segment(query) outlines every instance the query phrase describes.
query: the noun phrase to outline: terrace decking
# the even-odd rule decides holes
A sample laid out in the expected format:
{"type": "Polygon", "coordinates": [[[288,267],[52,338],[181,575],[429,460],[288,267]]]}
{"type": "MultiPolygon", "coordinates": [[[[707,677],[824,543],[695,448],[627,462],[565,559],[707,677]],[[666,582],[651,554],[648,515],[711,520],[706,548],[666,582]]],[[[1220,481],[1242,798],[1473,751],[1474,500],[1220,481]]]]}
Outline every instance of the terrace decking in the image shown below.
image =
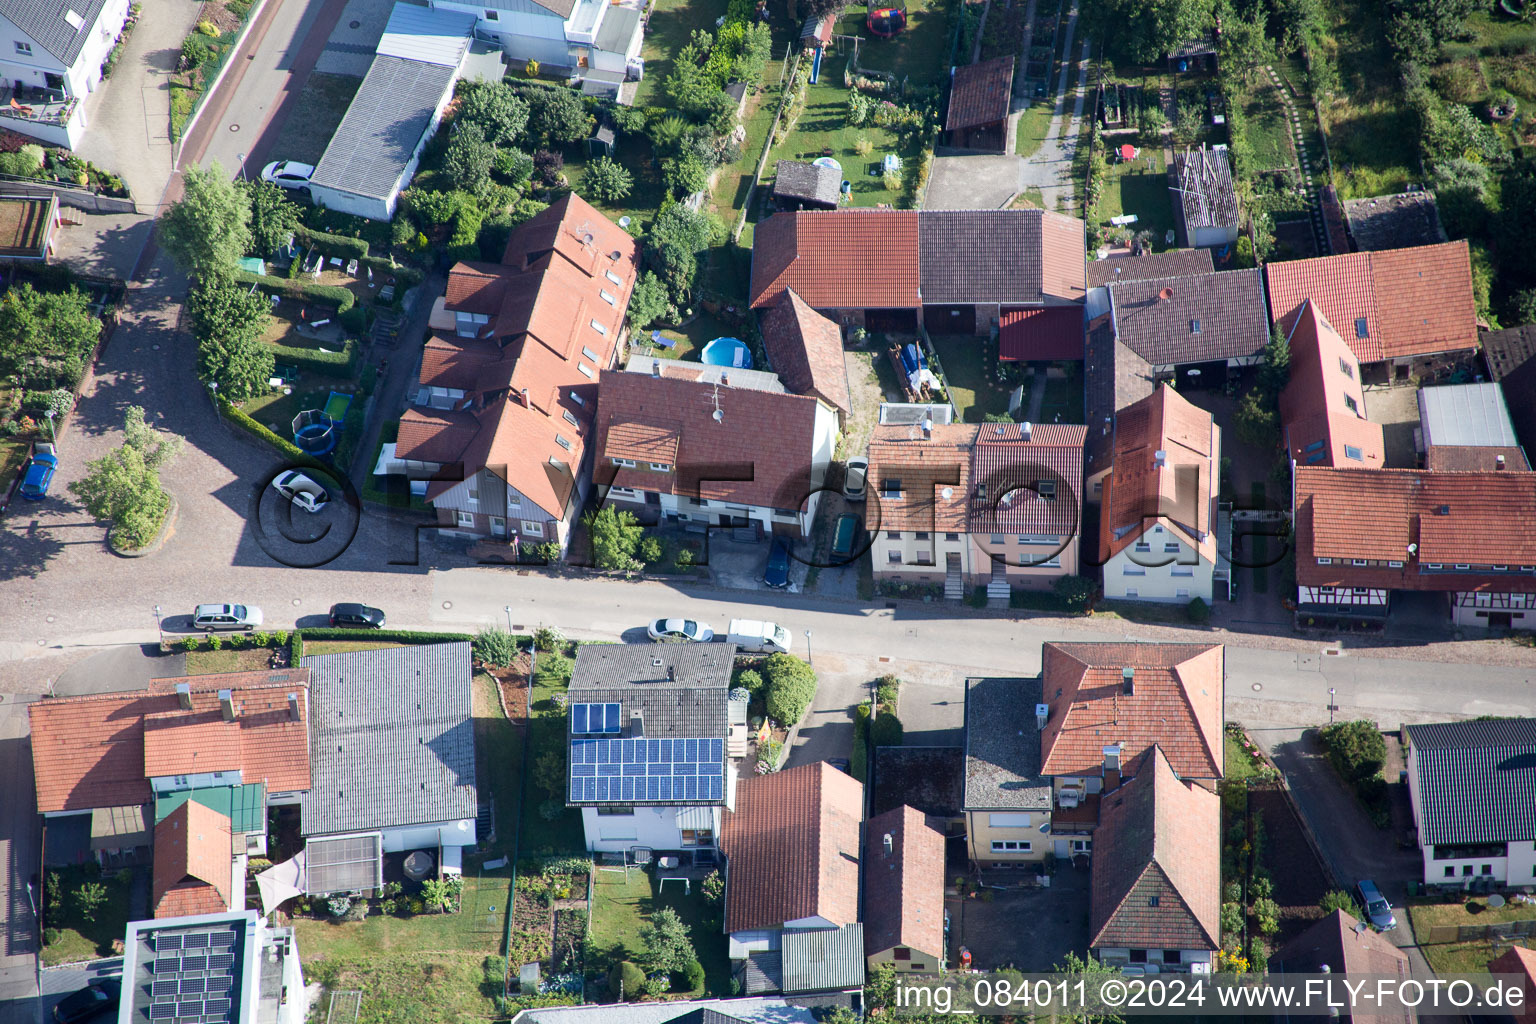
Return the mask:
{"type": "Polygon", "coordinates": [[[58,224],[58,202],[56,196],[0,195],[0,261],[45,261],[48,256],[53,228],[58,224]]]}

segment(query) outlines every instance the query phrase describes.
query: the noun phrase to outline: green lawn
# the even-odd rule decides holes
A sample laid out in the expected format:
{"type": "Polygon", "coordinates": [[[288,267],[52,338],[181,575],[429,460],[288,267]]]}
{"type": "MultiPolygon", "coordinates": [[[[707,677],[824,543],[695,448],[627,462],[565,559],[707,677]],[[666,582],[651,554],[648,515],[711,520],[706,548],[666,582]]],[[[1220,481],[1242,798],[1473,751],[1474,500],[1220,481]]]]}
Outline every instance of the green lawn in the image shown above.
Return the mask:
{"type": "Polygon", "coordinates": [[[0,480],[9,481],[12,477],[30,457],[31,441],[14,437],[0,438],[0,480]]]}
{"type": "Polygon", "coordinates": [[[408,645],[394,642],[360,640],[362,641],[305,641],[303,652],[305,656],[312,656],[396,648],[408,645]]]}
{"type": "MultiPolygon", "coordinates": [[[[281,390],[251,399],[241,406],[242,411],[281,437],[292,438],[292,420],[300,411],[323,408],[333,390],[347,390],[355,384],[351,378],[322,376],[312,373],[304,373],[302,386],[294,387],[291,394],[284,394],[281,390]]],[[[360,413],[359,396],[354,396],[354,405],[360,413]]]]}
{"type": "Polygon", "coordinates": [[[1265,75],[1255,79],[1255,86],[1240,98],[1242,112],[1246,120],[1248,138],[1253,151],[1253,172],[1282,169],[1292,165],[1293,160],[1289,129],[1279,91],[1265,75]]]}
{"type": "Polygon", "coordinates": [[[1387,41],[1384,5],[1366,0],[1338,0],[1329,7],[1334,20],[1329,46],[1338,66],[1342,89],[1323,106],[1340,199],[1360,198],[1401,191],[1409,181],[1419,180],[1418,130],[1415,115],[1406,107],[1400,86],[1401,71],[1387,41]]]}
{"type": "Polygon", "coordinates": [[[663,86],[672,69],[673,57],[688,41],[694,30],[716,31],[715,22],[727,12],[727,0],[656,0],[645,32],[641,55],[645,62],[645,74],[637,90],[634,105],[638,108],[654,105],[667,105],[663,86]]]}
{"type": "Polygon", "coordinates": [[[118,874],[96,872],[93,865],[51,869],[47,873],[58,878],[61,903],[57,910],[44,909],[44,925],[48,932],[58,932],[56,941],[46,942],[41,951],[42,962],[46,966],[112,956],[112,942],[122,940],[129,920],[131,871],[126,869],[118,874]],[[84,885],[93,882],[104,886],[107,900],[94,910],[91,920],[86,920],[75,903],[74,894],[84,885]]]}
{"type": "MultiPolygon", "coordinates": [[[[307,983],[321,982],[329,990],[360,990],[362,994],[357,1024],[398,1024],[405,1021],[427,1024],[463,1024],[470,1021],[487,1021],[496,1017],[493,995],[500,995],[500,987],[485,983],[484,956],[445,952],[403,953],[375,953],[353,960],[312,961],[306,954],[303,937],[298,939],[307,983]]],[[[329,1007],[329,995],[322,995],[319,1007],[329,1007]]],[[[310,1019],[326,1020],[322,1014],[310,1019]]]]}
{"type": "MultiPolygon", "coordinates": [[[[733,163],[723,166],[716,172],[714,189],[711,195],[711,207],[729,229],[733,230],[753,184],[753,176],[782,97],[782,89],[778,84],[783,62],[773,61],[766,66],[763,75],[764,86],[756,96],[749,97],[745,122],[746,137],[742,145],[740,157],[733,163]]],[[[752,227],[760,215],[761,206],[757,203],[748,213],[747,222],[739,243],[750,247],[752,227]]],[[[769,166],[765,170],[765,177],[771,177],[773,168],[769,166]]]]}
{"type": "Polygon", "coordinates": [[[1047,136],[1054,113],[1054,102],[1050,97],[1036,99],[1024,111],[1019,118],[1016,137],[1016,154],[1022,158],[1028,158],[1036,153],[1047,136]]]}
{"type": "Polygon", "coordinates": [[[185,672],[189,676],[221,673],[262,671],[269,667],[272,652],[270,648],[246,648],[237,650],[230,649],[190,651],[186,653],[185,672]]]}
{"type": "MultiPolygon", "coordinates": [[[[1048,377],[1039,417],[1040,422],[1084,423],[1084,402],[1081,363],[1069,362],[1064,365],[1068,374],[1065,378],[1048,377]]],[[[1042,373],[1047,364],[1039,364],[1042,373]]]]}
{"type": "MultiPolygon", "coordinates": [[[[277,159],[289,159],[312,164],[317,163],[361,84],[361,79],[346,75],[311,73],[308,78],[278,136],[272,152],[277,159]]],[[[255,176],[261,168],[247,168],[247,176],[255,176]]]]}
{"type": "Polygon", "coordinates": [[[912,0],[907,6],[908,28],[893,39],[885,40],[869,36],[866,25],[868,5],[855,3],[846,8],[837,27],[838,33],[861,36],[859,63],[863,67],[909,78],[913,84],[926,85],[937,84],[947,76],[947,66],[953,35],[943,0],[912,0]]]}
{"type": "Polygon", "coordinates": [[[1173,209],[1167,185],[1166,166],[1161,148],[1149,146],[1142,148],[1136,159],[1128,163],[1113,161],[1108,165],[1108,178],[1097,208],[1098,220],[1108,226],[1112,217],[1128,214],[1135,214],[1139,220],[1125,229],[1132,232],[1151,231],[1154,248],[1166,249],[1165,234],[1175,226],[1173,209]]]}
{"type": "Polygon", "coordinates": [[[725,938],[721,933],[719,910],[707,907],[698,882],[692,883],[691,894],[685,894],[682,883],[670,882],[659,892],[655,876],[643,871],[631,870],[627,882],[623,872],[599,871],[594,875],[591,928],[591,951],[587,964],[589,995],[607,1001],[606,977],[614,962],[638,959],[643,949],[639,931],[649,915],[662,907],[672,907],[689,928],[695,952],[706,973],[705,989],[687,995],[730,996],[730,971],[725,938]]]}
{"type": "MultiPolygon", "coordinates": [[[[1435,926],[1485,925],[1512,920],[1528,920],[1534,915],[1530,905],[1510,905],[1497,909],[1487,908],[1486,897],[1474,897],[1471,903],[1479,908],[1479,913],[1471,913],[1463,902],[1413,904],[1408,908],[1416,938],[1431,967],[1439,974],[1464,973],[1480,973],[1486,971],[1488,961],[1498,955],[1489,940],[1447,943],[1428,943],[1429,929],[1435,926]]],[[[1514,940],[1527,948],[1536,949],[1536,939],[1514,940]]]]}
{"type": "MultiPolygon", "coordinates": [[[[521,814],[521,834],[518,856],[580,853],[585,851],[585,839],[580,811],[564,806],[563,799],[558,801],[559,813],[553,820],[545,819],[540,806],[551,798],[529,778],[526,782],[521,814]]],[[[552,755],[564,761],[566,754],[566,720],[553,699],[556,694],[565,692],[569,684],[569,675],[559,680],[546,674],[536,677],[531,696],[531,717],[527,732],[529,766],[536,765],[541,757],[552,755]]]]}
{"type": "Polygon", "coordinates": [[[982,422],[987,414],[1007,414],[1011,386],[993,375],[992,353],[987,352],[990,347],[985,339],[968,335],[934,335],[932,341],[942,366],[951,399],[956,407],[959,421],[982,422]]]}
{"type": "MultiPolygon", "coordinates": [[[[675,329],[664,329],[660,331],[663,337],[673,342],[673,348],[656,348],[652,354],[661,358],[684,359],[699,359],[698,353],[708,342],[721,337],[732,337],[741,335],[741,330],[730,326],[701,309],[690,321],[675,329]]],[[[642,351],[649,348],[649,333],[636,342],[642,351]]]]}

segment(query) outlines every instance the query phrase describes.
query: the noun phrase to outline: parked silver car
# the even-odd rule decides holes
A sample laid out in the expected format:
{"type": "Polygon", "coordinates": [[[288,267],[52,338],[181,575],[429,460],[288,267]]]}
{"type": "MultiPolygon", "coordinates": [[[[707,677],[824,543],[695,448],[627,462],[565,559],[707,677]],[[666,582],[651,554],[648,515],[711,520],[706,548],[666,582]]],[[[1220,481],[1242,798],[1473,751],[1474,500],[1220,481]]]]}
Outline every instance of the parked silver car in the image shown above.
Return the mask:
{"type": "Polygon", "coordinates": [[[196,607],[193,617],[193,628],[210,632],[218,630],[253,630],[263,624],[263,614],[259,607],[234,604],[203,604],[196,607]]]}

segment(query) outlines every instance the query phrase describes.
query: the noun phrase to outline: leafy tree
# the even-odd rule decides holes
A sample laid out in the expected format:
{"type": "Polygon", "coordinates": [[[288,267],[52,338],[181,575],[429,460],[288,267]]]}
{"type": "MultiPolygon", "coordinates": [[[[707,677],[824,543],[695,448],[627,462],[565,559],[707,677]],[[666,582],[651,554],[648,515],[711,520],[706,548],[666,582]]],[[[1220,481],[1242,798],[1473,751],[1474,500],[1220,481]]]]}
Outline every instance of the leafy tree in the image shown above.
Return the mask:
{"type": "Polygon", "coordinates": [[[0,302],[0,375],[18,377],[23,386],[35,389],[73,388],[83,375],[87,358],[99,338],[102,323],[89,312],[89,297],[74,287],[62,292],[40,292],[25,281],[11,285],[0,302]]]}
{"type": "Polygon", "coordinates": [[[1096,37],[1103,38],[1110,58],[1141,64],[1155,63],[1183,42],[1200,37],[1208,28],[1211,18],[1210,0],[1091,0],[1082,10],[1089,27],[1096,37]]]}
{"type": "Polygon", "coordinates": [[[594,560],[598,568],[606,570],[638,571],[644,566],[634,557],[644,531],[633,513],[607,505],[600,510],[586,514],[582,519],[589,531],[594,560]]]}
{"type": "Polygon", "coordinates": [[[1288,341],[1277,324],[1271,331],[1271,336],[1264,353],[1264,360],[1259,373],[1260,384],[1271,403],[1277,402],[1281,393],[1289,382],[1290,364],[1291,356],[1288,341]]]}
{"type": "Polygon", "coordinates": [[[594,123],[579,97],[574,91],[564,88],[550,88],[534,86],[527,89],[523,94],[529,105],[529,113],[526,132],[529,138],[557,147],[589,137],[594,123]]]}
{"type": "Polygon", "coordinates": [[[761,76],[764,68],[771,55],[772,47],[771,31],[766,22],[755,21],[743,27],[739,42],[733,48],[731,72],[728,77],[732,81],[756,83],[761,76]]]}
{"type": "Polygon", "coordinates": [[[664,207],[658,215],[648,236],[648,261],[674,303],[680,305],[691,288],[698,269],[697,254],[708,248],[713,236],[713,225],[709,216],[674,203],[664,207]]]}
{"type": "Polygon", "coordinates": [[[588,168],[583,184],[591,197],[601,202],[614,203],[627,197],[632,190],[633,180],[628,170],[611,158],[604,156],[594,161],[588,168]]]}
{"type": "Polygon", "coordinates": [[[216,276],[199,283],[188,296],[187,308],[198,343],[199,376],[205,381],[217,383],[220,395],[233,402],[241,402],[267,391],[274,369],[274,358],[271,349],[261,343],[260,338],[270,318],[268,299],[264,295],[236,284],[228,277],[216,276]]]}
{"type": "Polygon", "coordinates": [[[534,168],[534,163],[531,156],[519,149],[510,147],[497,149],[493,162],[495,173],[513,185],[519,185],[531,178],[534,168]]]}
{"type": "Polygon", "coordinates": [[[485,131],[478,124],[472,122],[458,124],[452,132],[443,158],[442,171],[445,178],[457,189],[472,193],[479,193],[488,185],[495,154],[492,144],[487,140],[485,131]]]}
{"type": "Polygon", "coordinates": [[[514,635],[498,627],[485,627],[478,631],[472,643],[472,652],[475,657],[488,664],[504,667],[510,665],[517,652],[514,635]]]}
{"type": "Polygon", "coordinates": [[[666,314],[668,303],[668,294],[666,288],[653,272],[646,271],[638,278],[631,294],[627,311],[627,318],[632,331],[637,331],[645,328],[666,314]]]}
{"type": "Polygon", "coordinates": [[[643,959],[644,967],[654,971],[683,971],[689,962],[697,960],[687,928],[673,908],[664,907],[655,911],[640,929],[640,939],[645,948],[643,959]]]}
{"type": "Polygon", "coordinates": [[[533,782],[549,794],[551,799],[558,800],[565,796],[568,770],[566,747],[560,743],[534,760],[533,771],[533,782]]]}
{"type": "Polygon", "coordinates": [[[1053,592],[1073,611],[1083,611],[1098,591],[1097,584],[1092,580],[1079,575],[1060,576],[1053,584],[1053,592]]]}
{"type": "Polygon", "coordinates": [[[798,722],[813,699],[817,688],[817,676],[808,664],[793,655],[778,653],[768,657],[761,665],[761,672],[766,681],[765,707],[769,716],[787,728],[798,722]]]}
{"type": "Polygon", "coordinates": [[[661,174],[662,180],[674,197],[681,198],[705,191],[709,188],[709,178],[712,168],[695,153],[690,151],[675,157],[664,159],[661,163],[661,174]]]}
{"type": "Polygon", "coordinates": [[[1319,905],[1325,916],[1337,910],[1353,915],[1357,913],[1357,909],[1354,900],[1348,892],[1341,890],[1332,890],[1325,894],[1319,905]]]}
{"type": "Polygon", "coordinates": [[[564,157],[560,152],[544,149],[535,152],[532,158],[534,169],[543,184],[552,187],[559,186],[563,169],[564,157]]]}
{"type": "Polygon", "coordinates": [[[1222,14],[1222,32],[1220,44],[1222,66],[1233,74],[1244,88],[1250,86],[1262,67],[1276,60],[1275,48],[1267,34],[1267,13],[1262,9],[1256,9],[1246,18],[1228,5],[1222,14]]]}
{"type": "Polygon", "coordinates": [[[273,252],[286,243],[289,236],[297,228],[299,221],[299,208],[287,197],[283,189],[270,182],[259,180],[241,182],[239,186],[245,194],[250,208],[250,222],[251,244],[247,254],[264,256],[273,252]]]}
{"type": "Polygon", "coordinates": [[[183,197],[161,217],[157,231],[157,239],[185,272],[199,278],[232,273],[241,257],[251,248],[250,206],[243,191],[236,187],[217,160],[206,171],[193,165],[183,172],[183,197]]]}
{"type": "Polygon", "coordinates": [[[1536,323],[1536,289],[1527,288],[1515,293],[1511,300],[1511,311],[1514,325],[1522,325],[1536,323]]]}
{"type": "Polygon", "coordinates": [[[761,695],[765,684],[762,675],[754,669],[747,668],[737,672],[733,682],[733,687],[745,688],[754,698],[761,695]]]}
{"type": "Polygon", "coordinates": [[[1277,411],[1265,398],[1258,389],[1252,389],[1245,395],[1234,415],[1234,425],[1239,439],[1248,444],[1268,450],[1274,447],[1278,440],[1279,420],[1277,411]]]}
{"type": "Polygon", "coordinates": [[[1459,156],[1453,159],[1434,164],[1431,170],[1432,185],[1442,220],[1449,235],[1453,238],[1462,238],[1474,233],[1483,233],[1491,215],[1490,194],[1493,177],[1492,171],[1486,164],[1459,156]]]}
{"type": "Polygon", "coordinates": [[[507,145],[523,134],[529,120],[529,104],[506,86],[499,83],[466,83],[460,104],[459,119],[461,123],[476,124],[483,130],[486,139],[493,147],[507,145]]]}
{"type": "Polygon", "coordinates": [[[626,960],[615,964],[610,971],[608,978],[608,986],[611,997],[628,1001],[636,999],[645,992],[646,976],[638,965],[626,960]]]}
{"type": "Polygon", "coordinates": [[[85,476],[69,485],[69,490],[78,497],[94,517],[111,522],[120,537],[130,546],[141,547],[152,539],[159,529],[169,505],[169,499],[159,483],[158,470],[180,450],[181,439],[172,435],[164,435],[145,424],[143,409],[134,405],[127,410],[125,422],[125,443],[102,457],[88,464],[85,476]]]}
{"type": "Polygon", "coordinates": [[[84,921],[91,922],[95,920],[96,911],[107,901],[108,895],[105,885],[98,881],[85,881],[73,894],[73,899],[76,911],[84,921]]]}

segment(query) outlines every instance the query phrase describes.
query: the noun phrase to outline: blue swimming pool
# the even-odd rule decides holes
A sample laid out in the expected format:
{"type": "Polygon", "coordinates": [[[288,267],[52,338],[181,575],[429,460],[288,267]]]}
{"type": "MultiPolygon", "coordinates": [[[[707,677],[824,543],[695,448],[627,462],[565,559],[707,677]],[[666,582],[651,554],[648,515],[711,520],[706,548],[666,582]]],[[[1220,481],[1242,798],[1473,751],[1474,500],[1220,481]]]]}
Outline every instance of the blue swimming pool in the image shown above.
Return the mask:
{"type": "Polygon", "coordinates": [[[701,351],[701,362],[712,365],[746,369],[752,366],[751,350],[745,343],[738,339],[730,337],[722,337],[707,343],[701,351]]]}

